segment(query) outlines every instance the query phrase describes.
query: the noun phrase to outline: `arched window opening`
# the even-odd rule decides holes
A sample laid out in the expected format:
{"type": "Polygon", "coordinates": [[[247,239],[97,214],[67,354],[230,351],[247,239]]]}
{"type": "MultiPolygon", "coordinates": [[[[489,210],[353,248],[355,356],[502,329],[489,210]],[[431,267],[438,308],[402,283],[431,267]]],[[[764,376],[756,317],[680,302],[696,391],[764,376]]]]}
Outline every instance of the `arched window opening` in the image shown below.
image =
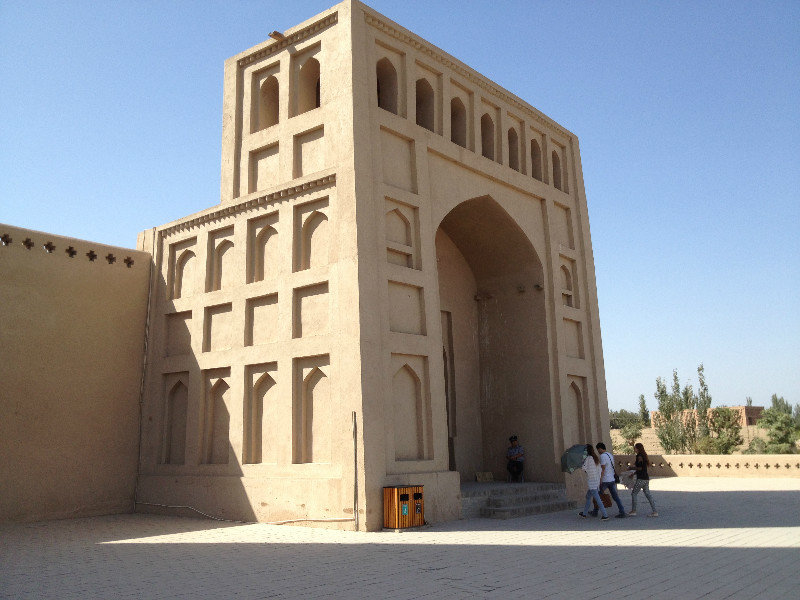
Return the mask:
{"type": "Polygon", "coordinates": [[[259,105],[257,130],[261,130],[271,126],[277,124],[279,120],[279,84],[277,78],[273,75],[266,79],[261,86],[260,90],[259,105]]]}
{"type": "Polygon", "coordinates": [[[377,98],[379,107],[392,113],[398,114],[397,99],[398,99],[397,78],[396,70],[388,58],[383,58],[376,64],[377,86],[377,98]]]}
{"type": "Polygon", "coordinates": [[[532,176],[539,181],[543,181],[542,156],[541,149],[539,143],[535,140],[531,140],[532,176]]]}
{"type": "Polygon", "coordinates": [[[461,146],[466,148],[467,142],[467,119],[465,106],[459,98],[453,98],[451,101],[451,109],[450,113],[451,119],[451,141],[461,146]]]}
{"type": "Polygon", "coordinates": [[[429,82],[425,79],[419,79],[416,83],[416,123],[421,126],[431,131],[434,131],[434,92],[429,82]]]}
{"type": "Polygon", "coordinates": [[[314,109],[320,107],[320,63],[313,57],[307,60],[300,69],[298,87],[299,87],[298,102],[298,115],[314,109]]]}
{"type": "Polygon", "coordinates": [[[490,160],[494,160],[495,156],[494,148],[495,144],[494,123],[490,115],[487,113],[481,117],[481,135],[482,155],[490,160]]]}
{"type": "Polygon", "coordinates": [[[519,139],[516,131],[514,128],[510,128],[507,135],[508,141],[508,155],[509,167],[517,171],[520,171],[519,160],[519,139]]]}
{"type": "Polygon", "coordinates": [[[553,186],[558,189],[562,191],[562,180],[561,161],[557,151],[553,150],[552,155],[553,186]]]}

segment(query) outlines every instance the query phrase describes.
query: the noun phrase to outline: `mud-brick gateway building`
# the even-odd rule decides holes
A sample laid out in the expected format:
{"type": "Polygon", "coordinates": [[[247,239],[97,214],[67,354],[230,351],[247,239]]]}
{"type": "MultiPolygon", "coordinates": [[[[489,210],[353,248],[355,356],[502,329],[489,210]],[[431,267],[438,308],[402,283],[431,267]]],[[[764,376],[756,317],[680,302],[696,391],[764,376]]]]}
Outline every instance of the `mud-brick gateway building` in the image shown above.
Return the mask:
{"type": "Polygon", "coordinates": [[[507,437],[516,432],[528,449],[525,476],[528,481],[566,482],[557,462],[562,451],[573,443],[601,438],[608,421],[593,258],[577,137],[554,121],[441,50],[355,0],[349,0],[228,60],[225,64],[221,204],[139,235],[137,260],[151,264],[148,288],[138,295],[142,353],[126,392],[140,410],[135,491],[136,510],[161,510],[163,506],[188,506],[222,518],[269,521],[304,519],[343,528],[377,529],[382,526],[382,486],[424,484],[426,518],[433,522],[460,517],[460,484],[487,470],[504,480],[507,437]]]}

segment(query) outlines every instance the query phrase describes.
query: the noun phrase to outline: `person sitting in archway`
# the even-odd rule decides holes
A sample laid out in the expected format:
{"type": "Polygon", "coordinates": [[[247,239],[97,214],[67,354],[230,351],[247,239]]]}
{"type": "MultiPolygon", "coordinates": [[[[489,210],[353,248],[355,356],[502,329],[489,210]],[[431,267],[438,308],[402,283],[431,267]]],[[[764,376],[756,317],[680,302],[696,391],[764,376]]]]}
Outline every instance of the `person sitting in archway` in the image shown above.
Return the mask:
{"type": "Polygon", "coordinates": [[[518,438],[516,435],[512,435],[509,439],[510,445],[507,450],[506,456],[507,460],[507,469],[509,472],[509,481],[515,481],[522,480],[522,475],[524,463],[524,449],[518,442],[518,438]]]}

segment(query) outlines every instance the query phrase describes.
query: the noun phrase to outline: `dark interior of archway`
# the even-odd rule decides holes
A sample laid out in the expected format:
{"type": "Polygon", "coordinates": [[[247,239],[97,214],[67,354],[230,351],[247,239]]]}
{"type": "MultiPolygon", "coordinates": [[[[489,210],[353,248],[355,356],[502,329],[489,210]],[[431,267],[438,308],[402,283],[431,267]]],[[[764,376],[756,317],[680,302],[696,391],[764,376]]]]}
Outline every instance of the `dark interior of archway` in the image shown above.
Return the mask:
{"type": "Polygon", "coordinates": [[[473,480],[476,471],[493,471],[495,479],[506,479],[505,452],[509,435],[516,434],[526,449],[525,480],[555,481],[557,475],[553,446],[553,433],[544,291],[535,288],[544,284],[542,265],[532,244],[511,216],[493,199],[486,197],[465,201],[452,210],[441,222],[436,241],[440,294],[451,459],[464,481],[473,480]]]}

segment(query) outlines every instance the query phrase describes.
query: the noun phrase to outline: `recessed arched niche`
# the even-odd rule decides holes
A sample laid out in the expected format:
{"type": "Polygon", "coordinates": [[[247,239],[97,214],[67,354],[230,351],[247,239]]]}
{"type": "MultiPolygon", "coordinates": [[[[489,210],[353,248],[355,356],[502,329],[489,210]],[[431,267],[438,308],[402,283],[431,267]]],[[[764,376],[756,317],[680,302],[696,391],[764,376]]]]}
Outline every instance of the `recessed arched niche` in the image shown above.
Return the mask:
{"type": "Polygon", "coordinates": [[[508,166],[516,171],[520,171],[519,154],[519,138],[516,129],[512,127],[507,131],[508,153],[508,166]]]}
{"type": "Polygon", "coordinates": [[[203,430],[201,456],[202,464],[225,464],[229,463],[230,447],[229,435],[230,413],[228,407],[228,396],[231,390],[224,378],[213,375],[207,375],[205,379],[205,392],[203,418],[203,430]]]}
{"type": "Polygon", "coordinates": [[[216,291],[229,288],[235,284],[238,278],[235,269],[233,234],[233,226],[225,229],[210,233],[208,240],[208,260],[206,286],[206,291],[216,291]]]}
{"type": "Polygon", "coordinates": [[[411,224],[406,216],[397,208],[386,212],[386,232],[387,240],[407,246],[412,246],[412,235],[411,224]]]}
{"type": "Polygon", "coordinates": [[[192,295],[195,260],[195,255],[192,250],[186,249],[180,255],[176,261],[173,282],[173,299],[176,299],[192,295]]]}
{"type": "Polygon", "coordinates": [[[493,119],[487,112],[481,116],[481,140],[482,156],[491,160],[495,160],[495,128],[493,119]]]}
{"type": "Polygon", "coordinates": [[[532,177],[540,181],[543,181],[542,153],[540,145],[537,140],[533,139],[530,145],[531,147],[532,177]]]}
{"type": "Polygon", "coordinates": [[[255,283],[274,278],[277,274],[280,262],[279,238],[277,228],[277,213],[268,216],[250,220],[248,224],[247,279],[247,283],[255,283]]]}
{"type": "Polygon", "coordinates": [[[562,264],[559,271],[561,283],[562,301],[565,306],[578,308],[576,289],[573,272],[572,263],[568,263],[566,264],[562,264]]]}
{"type": "Polygon", "coordinates": [[[433,88],[426,78],[422,78],[416,81],[416,124],[434,132],[435,122],[435,97],[433,88]]]}
{"type": "Polygon", "coordinates": [[[276,382],[274,378],[276,374],[276,363],[265,365],[258,365],[249,367],[249,378],[252,382],[245,406],[243,441],[243,463],[250,464],[275,463],[277,454],[276,422],[278,417],[277,390],[276,382]]]}
{"type": "Polygon", "coordinates": [[[162,445],[162,464],[181,465],[185,464],[186,448],[186,438],[188,411],[188,389],[183,380],[178,380],[170,388],[165,401],[164,422],[164,429],[162,445]]]}
{"type": "Polygon", "coordinates": [[[586,443],[591,441],[586,439],[586,428],[584,410],[584,402],[583,393],[579,384],[582,382],[575,378],[570,378],[570,380],[562,409],[562,417],[563,439],[564,447],[569,447],[575,444],[586,443]]]}
{"type": "Polygon", "coordinates": [[[560,273],[563,304],[566,306],[572,307],[572,276],[567,265],[562,265],[559,272],[560,273]]]}
{"type": "Polygon", "coordinates": [[[301,66],[298,74],[297,95],[297,114],[301,114],[317,108],[321,106],[321,92],[320,63],[316,58],[310,57],[301,66]]]}
{"type": "Polygon", "coordinates": [[[562,171],[561,160],[557,151],[553,150],[551,154],[552,172],[552,177],[553,185],[556,189],[563,190],[562,183],[562,171]]]}
{"type": "Polygon", "coordinates": [[[451,117],[451,141],[456,144],[465,148],[467,145],[467,116],[466,109],[461,99],[456,97],[451,100],[450,119],[451,117]]]}
{"type": "Polygon", "coordinates": [[[395,461],[426,460],[425,419],[425,409],[421,379],[411,366],[405,364],[393,374],[391,395],[393,414],[395,461]]]}
{"type": "Polygon", "coordinates": [[[258,120],[256,126],[256,130],[261,130],[273,126],[279,122],[279,83],[276,75],[270,75],[261,85],[259,91],[259,99],[258,120]]]}
{"type": "Polygon", "coordinates": [[[332,420],[333,414],[331,403],[329,378],[327,374],[328,364],[327,356],[300,359],[296,360],[296,375],[299,379],[295,401],[293,421],[294,443],[294,464],[314,463],[331,463],[335,425],[332,420]]]}
{"type": "Polygon", "coordinates": [[[297,271],[325,266],[329,264],[331,251],[330,226],[328,219],[328,198],[318,200],[296,206],[294,210],[294,236],[293,240],[294,252],[293,270],[297,271]]]}
{"type": "Polygon", "coordinates": [[[418,208],[386,198],[385,229],[387,253],[387,262],[405,267],[419,269],[419,266],[418,208]]]}
{"type": "Polygon", "coordinates": [[[176,299],[190,296],[195,292],[196,244],[197,239],[193,238],[171,243],[169,247],[168,270],[164,276],[167,281],[168,294],[170,299],[176,299]]]}
{"type": "Polygon", "coordinates": [[[398,81],[397,72],[393,64],[388,58],[384,57],[376,63],[377,90],[377,100],[379,108],[386,110],[394,114],[398,114],[398,81]]]}
{"type": "Polygon", "coordinates": [[[304,224],[303,228],[302,247],[302,263],[303,269],[308,269],[314,267],[322,266],[327,264],[327,252],[329,243],[328,236],[328,221],[327,217],[324,213],[315,211],[308,218],[304,224]]]}

